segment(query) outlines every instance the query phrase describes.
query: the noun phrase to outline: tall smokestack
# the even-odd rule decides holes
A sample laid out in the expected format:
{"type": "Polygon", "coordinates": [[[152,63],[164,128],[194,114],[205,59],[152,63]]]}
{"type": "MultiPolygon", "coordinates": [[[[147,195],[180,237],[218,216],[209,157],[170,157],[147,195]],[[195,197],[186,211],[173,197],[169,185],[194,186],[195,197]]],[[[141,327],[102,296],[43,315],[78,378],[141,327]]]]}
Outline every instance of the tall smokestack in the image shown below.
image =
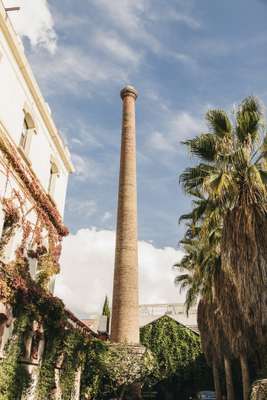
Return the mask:
{"type": "Polygon", "coordinates": [[[139,344],[139,306],[138,267],[137,230],[137,196],[136,173],[136,143],[135,120],[135,104],[138,94],[135,88],[131,86],[125,86],[120,93],[123,104],[120,172],[118,199],[117,222],[116,243],[115,264],[113,290],[112,317],[111,330],[111,341],[118,343],[125,342],[131,344],[139,344]]]}

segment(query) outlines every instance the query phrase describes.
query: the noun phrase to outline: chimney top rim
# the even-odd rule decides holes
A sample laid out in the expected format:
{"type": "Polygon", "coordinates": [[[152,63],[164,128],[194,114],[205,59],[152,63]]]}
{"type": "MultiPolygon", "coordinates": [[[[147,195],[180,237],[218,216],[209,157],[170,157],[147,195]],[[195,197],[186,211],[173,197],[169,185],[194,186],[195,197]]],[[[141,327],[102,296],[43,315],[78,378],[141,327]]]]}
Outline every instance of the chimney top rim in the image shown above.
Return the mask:
{"type": "Polygon", "coordinates": [[[134,86],[130,85],[126,85],[120,92],[120,95],[122,99],[126,96],[129,95],[135,97],[136,100],[138,96],[138,91],[136,90],[134,86]]]}

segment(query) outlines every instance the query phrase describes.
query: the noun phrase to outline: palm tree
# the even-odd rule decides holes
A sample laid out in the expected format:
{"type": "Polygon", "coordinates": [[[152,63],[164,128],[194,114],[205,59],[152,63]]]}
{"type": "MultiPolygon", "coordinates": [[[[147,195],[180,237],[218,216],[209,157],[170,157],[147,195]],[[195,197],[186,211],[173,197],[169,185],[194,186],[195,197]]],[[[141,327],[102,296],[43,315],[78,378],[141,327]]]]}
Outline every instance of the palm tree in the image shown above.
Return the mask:
{"type": "Polygon", "coordinates": [[[267,314],[266,310],[267,298],[266,286],[267,282],[267,252],[265,243],[267,238],[266,207],[267,193],[266,189],[267,177],[266,163],[267,149],[267,140],[263,138],[263,113],[258,100],[253,97],[245,99],[235,111],[233,122],[223,110],[210,110],[206,116],[209,128],[209,132],[185,142],[191,153],[202,160],[198,165],[186,169],[180,178],[186,192],[190,194],[198,192],[209,205],[214,205],[214,215],[211,220],[201,221],[202,225],[201,230],[208,233],[210,226],[210,222],[214,223],[214,216],[222,220],[222,225],[220,245],[221,271],[217,278],[217,289],[221,284],[221,278],[225,283],[224,289],[232,289],[229,298],[222,292],[218,304],[224,318],[226,309],[231,312],[224,322],[224,329],[230,337],[231,348],[239,350],[243,378],[244,400],[248,399],[249,377],[246,358],[244,356],[250,332],[255,332],[258,345],[264,342],[264,330],[267,324],[267,314]],[[241,333],[238,337],[239,345],[232,336],[237,332],[241,333]],[[237,308],[231,308],[233,296],[237,308]]]}
{"type": "Polygon", "coordinates": [[[186,191],[197,190],[205,195],[209,200],[216,201],[224,213],[224,221],[221,247],[222,257],[222,269],[229,273],[234,281],[239,299],[243,306],[243,311],[250,324],[256,327],[257,337],[262,338],[264,325],[267,321],[267,313],[263,315],[263,311],[267,298],[267,294],[265,290],[267,279],[266,267],[267,253],[265,244],[267,236],[266,211],[267,190],[266,192],[267,174],[266,166],[267,158],[267,139],[260,141],[263,115],[259,102],[251,96],[243,101],[236,111],[234,124],[223,110],[212,110],[207,113],[207,120],[211,131],[185,142],[192,153],[206,162],[187,169],[181,176],[181,180],[186,191]]]}
{"type": "Polygon", "coordinates": [[[210,249],[206,248],[195,240],[188,244],[188,239],[185,246],[187,253],[176,267],[183,271],[187,270],[187,272],[177,276],[175,283],[180,286],[181,290],[187,289],[186,300],[187,311],[197,301],[198,297],[201,297],[198,307],[198,325],[201,335],[202,347],[208,361],[212,366],[214,383],[216,392],[216,398],[220,400],[222,395],[220,377],[220,367],[223,359],[226,375],[227,396],[228,400],[234,400],[234,392],[231,365],[231,352],[229,343],[227,337],[224,333],[222,321],[222,317],[215,299],[213,287],[214,276],[217,272],[219,259],[214,256],[214,251],[209,253],[210,249]]]}
{"type": "Polygon", "coordinates": [[[194,207],[192,213],[183,216],[179,219],[190,221],[187,225],[187,229],[185,237],[181,242],[186,253],[181,262],[176,264],[176,268],[184,273],[177,276],[175,282],[179,286],[181,290],[187,289],[186,298],[186,303],[187,311],[201,297],[198,307],[198,324],[201,335],[202,348],[210,365],[212,365],[214,383],[217,399],[222,399],[222,394],[220,376],[220,367],[223,359],[226,370],[227,392],[229,400],[234,400],[234,393],[230,359],[229,354],[229,344],[226,345],[227,339],[222,330],[221,318],[214,297],[214,276],[220,266],[220,256],[218,244],[219,243],[221,227],[221,220],[213,204],[210,204],[198,194],[195,193],[194,207]]]}
{"type": "Polygon", "coordinates": [[[216,315],[216,304],[208,302],[201,298],[198,305],[198,326],[200,331],[202,348],[206,357],[207,361],[212,365],[213,377],[216,394],[216,399],[222,399],[222,392],[220,374],[220,367],[222,364],[223,355],[222,352],[226,350],[223,348],[222,337],[220,334],[220,325],[218,319],[216,315]]]}

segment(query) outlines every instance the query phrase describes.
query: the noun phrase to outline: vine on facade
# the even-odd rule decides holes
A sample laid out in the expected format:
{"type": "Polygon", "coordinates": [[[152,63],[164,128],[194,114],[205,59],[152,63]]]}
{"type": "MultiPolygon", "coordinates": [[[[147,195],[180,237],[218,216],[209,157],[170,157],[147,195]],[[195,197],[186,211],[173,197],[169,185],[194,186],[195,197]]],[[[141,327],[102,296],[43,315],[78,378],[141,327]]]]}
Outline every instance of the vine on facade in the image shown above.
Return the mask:
{"type": "Polygon", "coordinates": [[[0,400],[8,400],[20,398],[24,394],[26,393],[31,383],[31,379],[29,374],[20,361],[23,354],[23,349],[24,345],[23,340],[23,335],[27,326],[29,322],[26,315],[24,315],[16,320],[12,336],[7,344],[5,354],[5,358],[1,361],[0,366],[0,400]]]}
{"type": "Polygon", "coordinates": [[[12,201],[12,199],[3,199],[2,206],[3,204],[3,210],[5,214],[5,218],[2,230],[2,233],[0,243],[0,256],[3,256],[3,251],[14,234],[18,226],[19,220],[19,214],[18,210],[14,205],[12,201]]]}
{"type": "MultiPolygon", "coordinates": [[[[29,209],[28,195],[24,192],[24,197],[13,188],[9,196],[1,199],[4,216],[4,220],[0,244],[0,302],[11,307],[15,323],[12,334],[4,350],[5,358],[0,361],[0,400],[14,400],[32,389],[32,377],[27,367],[28,357],[39,365],[37,386],[34,390],[38,400],[54,400],[60,387],[62,400],[69,400],[73,394],[77,374],[82,370],[82,382],[81,389],[84,399],[99,398],[101,393],[108,395],[121,395],[132,382],[139,382],[149,375],[154,367],[150,351],[141,355],[132,351],[129,347],[121,346],[114,347],[93,338],[91,334],[71,322],[68,314],[61,300],[53,296],[48,290],[48,284],[52,276],[59,272],[59,262],[62,238],[67,232],[59,219],[52,202],[38,185],[34,178],[25,172],[15,153],[10,152],[7,144],[0,136],[0,148],[12,167],[23,182],[35,201],[35,206],[29,209]],[[19,242],[13,256],[8,258],[7,247],[16,234],[19,242]],[[35,281],[29,270],[33,260],[37,267],[35,281]],[[39,361],[39,345],[42,340],[44,344],[44,350],[39,361]],[[31,342],[30,353],[26,343],[29,338],[31,342]],[[35,219],[29,218],[30,212],[35,212],[35,219]]],[[[11,178],[9,172],[7,180],[11,178]]]]}
{"type": "MultiPolygon", "coordinates": [[[[2,202],[5,216],[0,243],[0,259],[5,260],[4,254],[8,244],[17,231],[20,230],[22,235],[20,243],[16,249],[15,260],[10,265],[11,268],[14,263],[23,263],[26,269],[29,270],[29,264],[28,257],[37,260],[37,282],[44,288],[46,288],[52,276],[59,273],[60,269],[59,260],[61,252],[61,238],[55,229],[51,224],[47,225],[43,217],[37,214],[37,220],[34,226],[26,219],[27,213],[24,209],[25,203],[17,191],[13,190],[12,197],[3,199],[2,202]]],[[[0,284],[0,294],[1,292],[1,285],[4,285],[4,282],[0,284]]]]}
{"type": "Polygon", "coordinates": [[[23,183],[27,189],[30,196],[34,199],[38,213],[44,220],[46,225],[52,224],[56,229],[58,233],[61,237],[68,235],[68,230],[63,224],[60,214],[59,214],[55,205],[51,198],[45,193],[40,184],[37,178],[33,172],[29,170],[27,165],[27,170],[23,167],[21,158],[16,148],[11,143],[0,136],[0,149],[4,155],[6,159],[23,183]]]}

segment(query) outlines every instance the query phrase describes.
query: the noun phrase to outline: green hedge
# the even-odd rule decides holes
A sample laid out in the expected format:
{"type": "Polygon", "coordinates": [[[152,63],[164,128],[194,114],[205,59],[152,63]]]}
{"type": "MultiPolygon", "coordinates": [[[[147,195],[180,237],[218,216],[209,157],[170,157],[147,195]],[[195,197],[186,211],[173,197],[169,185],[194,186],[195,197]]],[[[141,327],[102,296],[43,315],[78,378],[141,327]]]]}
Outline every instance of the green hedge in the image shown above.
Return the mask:
{"type": "Polygon", "coordinates": [[[188,328],[178,323],[170,317],[166,315],[147,325],[141,329],[141,340],[142,344],[151,350],[156,359],[157,366],[151,379],[150,384],[145,387],[144,391],[157,391],[157,398],[180,399],[178,400],[187,399],[199,390],[210,389],[213,387],[211,370],[206,363],[204,356],[201,350],[200,340],[199,335],[188,328]]]}

